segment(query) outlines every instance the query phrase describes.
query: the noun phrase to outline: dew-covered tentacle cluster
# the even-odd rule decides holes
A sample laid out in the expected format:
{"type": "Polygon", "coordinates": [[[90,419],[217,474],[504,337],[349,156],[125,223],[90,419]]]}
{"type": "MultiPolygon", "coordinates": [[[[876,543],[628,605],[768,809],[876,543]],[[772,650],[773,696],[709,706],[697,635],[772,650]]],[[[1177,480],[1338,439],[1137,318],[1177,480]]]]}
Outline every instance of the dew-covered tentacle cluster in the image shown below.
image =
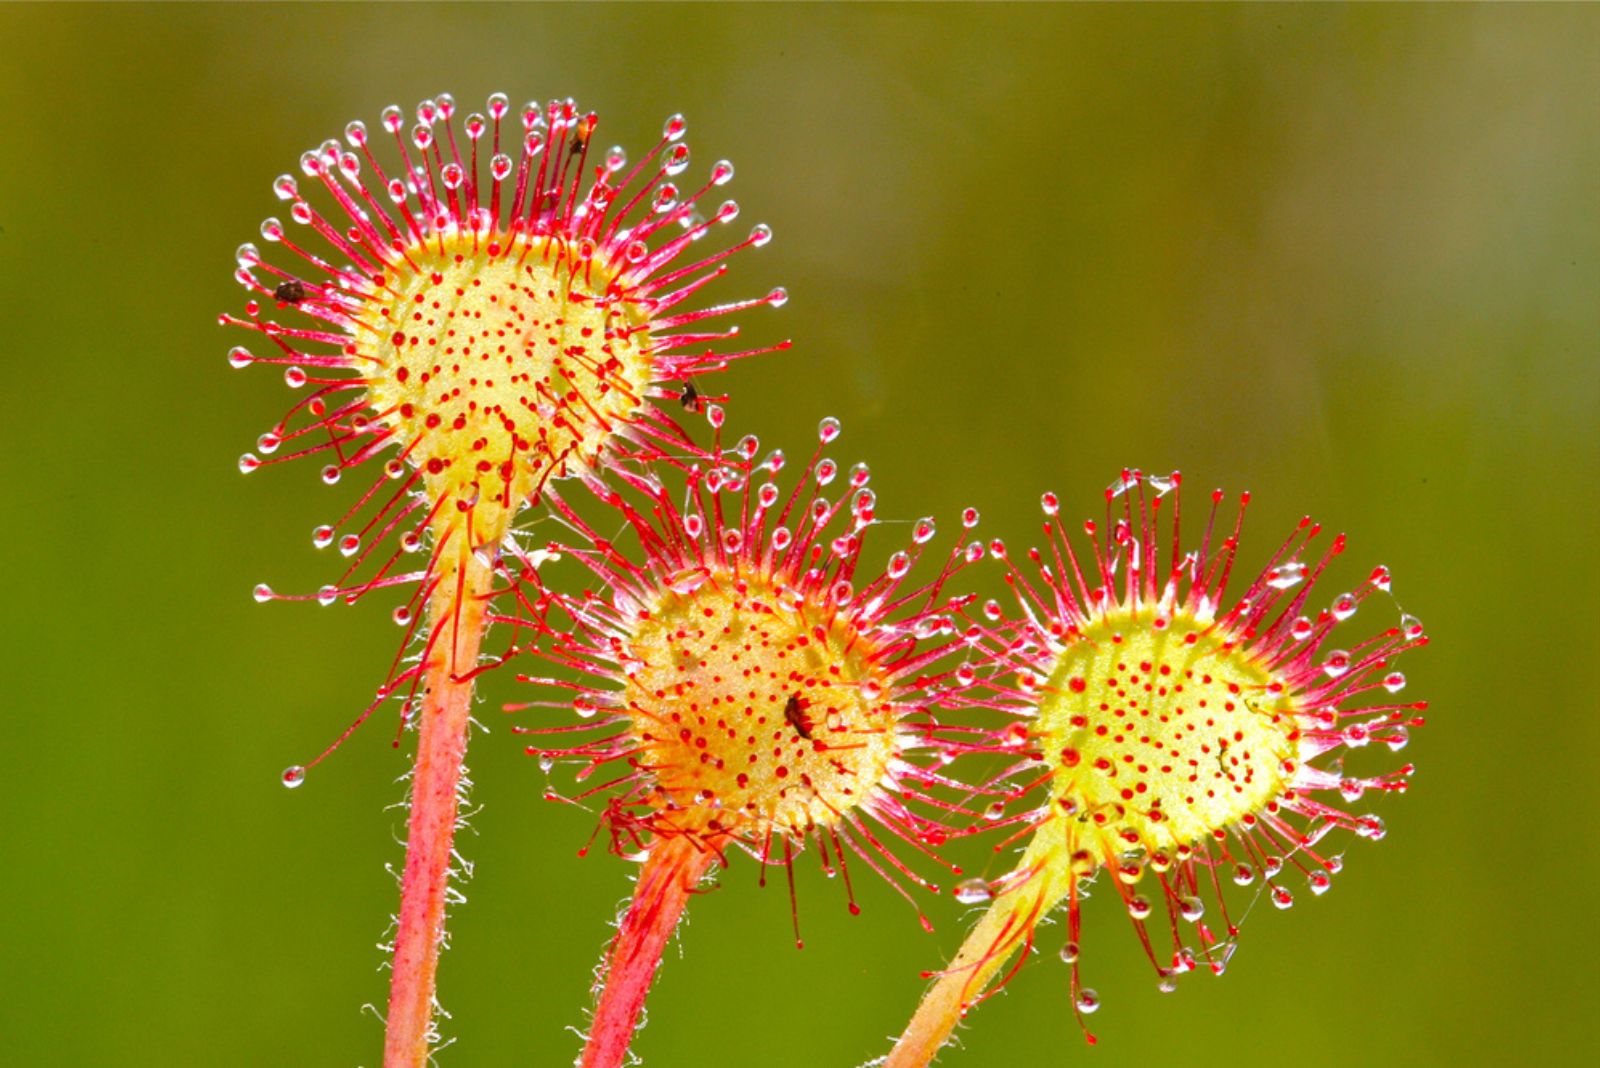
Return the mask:
{"type": "MultiPolygon", "coordinates": [[[[448,94],[421,102],[412,121],[397,107],[386,108],[376,134],[358,121],[300,158],[301,176],[282,175],[272,185],[290,220],[266,219],[261,236],[283,254],[268,258],[254,243],[239,248],[236,278],[251,296],[242,315],[221,318],[258,336],[229,352],[232,366],[278,365],[300,398],[239,462],[243,472],[293,459],[319,460],[326,484],[369,461],[381,473],[341,515],[311,532],[317,548],[335,547],[348,562],[337,580],[300,597],[257,585],[256,600],[294,599],[353,602],[376,590],[400,585],[413,590],[394,618],[412,637],[439,582],[448,582],[451,539],[494,554],[520,508],[546,483],[635,450],[690,449],[685,433],[657,401],[700,411],[706,398],[695,378],[760,350],[737,345],[738,327],[714,325],[734,312],[787,299],[781,288],[755,299],[704,307],[694,299],[726,270],[733,255],[771,240],[766,225],[708,253],[698,242],[739,215],[734,201],[704,207],[734,173],[724,160],[691,183],[683,117],[669,118],[657,143],[632,165],[620,147],[601,152],[593,141],[598,119],[565,100],[513,110],[504,94],[493,95],[482,112],[462,117],[448,94]]],[[[420,664],[407,671],[397,661],[378,700],[418,684],[420,664]]]]}
{"type": "Polygon", "coordinates": [[[967,614],[975,596],[949,591],[953,577],[983,556],[983,545],[962,538],[946,553],[929,552],[936,528],[931,518],[910,524],[908,542],[875,574],[859,570],[864,536],[879,520],[865,464],[844,471],[825,451],[839,431],[831,418],[821,426],[821,445],[787,489],[783,484],[784,455],[747,436],[712,462],[681,463],[676,493],[656,471],[618,466],[610,472],[620,489],[594,479],[586,482],[603,519],[590,519],[578,502],[553,493],[550,505],[575,536],[540,551],[576,557],[601,588],[573,594],[546,582],[530,566],[513,588],[522,610],[504,621],[530,632],[526,646],[566,671],[520,676],[528,682],[571,691],[570,698],[515,706],[576,708],[578,722],[523,727],[539,741],[529,749],[546,761],[578,764],[576,801],[604,797],[604,823],[616,853],[640,857],[653,841],[687,836],[725,861],[729,846],[789,869],[802,846],[813,844],[824,868],[848,876],[852,856],[899,888],[906,882],[931,885],[901,853],[932,856],[965,811],[940,793],[962,789],[942,769],[957,753],[981,747],[971,735],[947,735],[934,712],[971,682],[971,650],[980,630],[967,614]]]}
{"type": "Polygon", "coordinates": [[[1068,904],[1066,959],[1079,1017],[1098,1008],[1098,996],[1079,982],[1080,885],[1104,868],[1166,990],[1197,966],[1222,973],[1238,934],[1238,902],[1230,906],[1224,885],[1252,886],[1280,909],[1291,907],[1297,882],[1317,895],[1328,890],[1342,858],[1322,843],[1337,828],[1376,840],[1385,832],[1378,815],[1348,809],[1365,795],[1405,790],[1411,765],[1366,775],[1343,767],[1347,752],[1376,742],[1398,751],[1427,704],[1396,699],[1406,680],[1393,666],[1397,655],[1427,643],[1421,623],[1398,610],[1371,635],[1343,646],[1337,637],[1372,595],[1390,593],[1390,572],[1379,566],[1361,586],[1321,606],[1311,599],[1319,578],[1345,548],[1344,535],[1324,540],[1321,526],[1305,518],[1235,598],[1230,589],[1249,494],[1241,495],[1232,525],[1218,525],[1224,494],[1216,491],[1198,543],[1186,548],[1180,530],[1181,477],[1124,472],[1106,492],[1106,518],[1083,524],[1087,548],[1073,546],[1054,493],[1043,497],[1045,543],[1017,559],[996,542],[1019,611],[1011,629],[996,641],[982,685],[1029,730],[1030,761],[1012,778],[1011,796],[1024,807],[1009,817],[1030,842],[1012,874],[994,883],[995,910],[1007,920],[985,928],[986,942],[946,974],[967,980],[962,1010],[981,1000],[998,964],[1032,940],[1036,922],[1060,900],[1068,904]]]}

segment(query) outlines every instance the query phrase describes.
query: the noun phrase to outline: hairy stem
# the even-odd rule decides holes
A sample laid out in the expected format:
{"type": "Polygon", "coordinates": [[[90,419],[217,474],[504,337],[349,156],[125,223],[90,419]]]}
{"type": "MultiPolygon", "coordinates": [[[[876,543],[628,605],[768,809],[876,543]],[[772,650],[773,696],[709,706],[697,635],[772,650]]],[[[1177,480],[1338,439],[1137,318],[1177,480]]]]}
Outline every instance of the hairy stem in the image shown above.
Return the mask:
{"type": "Polygon", "coordinates": [[[882,1068],[923,1068],[931,1063],[964,1015],[983,995],[1002,967],[1020,950],[1030,944],[1035,923],[1054,903],[1048,879],[1036,874],[997,898],[969,933],[958,953],[925,994],[909,1024],[885,1061],[882,1068]]]}
{"type": "Polygon", "coordinates": [[[439,558],[440,581],[430,601],[425,694],[420,712],[418,751],[414,767],[398,930],[395,942],[384,1056],[384,1068],[419,1068],[427,1062],[432,1041],[436,970],[444,931],[446,898],[473,691],[472,676],[484,631],[485,595],[492,572],[467,549],[464,538],[456,537],[439,558]]]}
{"type": "Polygon", "coordinates": [[[607,954],[605,979],[581,1062],[582,1068],[616,1068],[623,1063],[644,1002],[665,947],[677,925],[689,897],[715,857],[712,852],[684,838],[655,838],[636,885],[633,901],[607,954]]]}

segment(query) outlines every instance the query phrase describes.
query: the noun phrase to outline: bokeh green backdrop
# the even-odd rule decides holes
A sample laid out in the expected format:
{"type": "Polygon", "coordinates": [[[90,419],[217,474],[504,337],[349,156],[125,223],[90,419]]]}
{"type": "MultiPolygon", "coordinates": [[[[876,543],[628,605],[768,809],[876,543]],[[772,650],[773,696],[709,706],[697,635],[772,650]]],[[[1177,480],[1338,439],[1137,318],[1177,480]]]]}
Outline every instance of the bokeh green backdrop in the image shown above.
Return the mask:
{"type": "MultiPolygon", "coordinates": [[[[276,785],[280,768],[313,755],[369,696],[397,640],[384,609],[252,604],[252,583],[313,590],[335,567],[306,537],[347,498],[302,466],[240,479],[233,462],[289,401],[276,374],[229,371],[217,312],[239,307],[231,254],[277,206],[267,183],[349,119],[448,89],[468,108],[497,88],[517,99],[571,95],[602,113],[601,140],[643,147],[669,111],[687,112],[697,169],[732,156],[743,219],[772,223],[778,240],[741,264],[725,295],[790,288],[788,308],[744,317],[748,337],[797,345],[729,372],[733,429],[800,450],[823,414],[845,419],[844,459],[870,458],[887,517],[982,508],[988,532],[1027,540],[1045,487],[1088,515],[1117,467],[1183,468],[1194,481],[1256,491],[1247,556],[1258,561],[1303,509],[1351,533],[1345,583],[1382,561],[1436,643],[1404,666],[1434,713],[1405,755],[1421,766],[1412,793],[1380,806],[1392,832],[1382,845],[1355,843],[1333,894],[1249,919],[1231,972],[1163,996],[1111,902],[1092,901],[1087,969],[1103,997],[1099,1049],[1085,1049],[1067,1008],[1065,968],[1041,958],[981,1012],[949,1065],[1572,1063],[1595,1051],[1597,363],[1600,359],[1600,9],[1589,7],[788,8],[0,7],[0,339],[6,678],[0,900],[0,1060],[16,1065],[374,1065],[385,982],[376,945],[393,904],[402,769],[386,723],[362,732],[295,794],[276,785]]],[[[928,939],[886,889],[868,884],[860,918],[810,869],[799,881],[808,948],[791,948],[786,898],[741,861],[703,902],[664,971],[637,1047],[650,1065],[852,1066],[883,1050],[963,924],[948,900],[931,905],[941,933],[928,939]]],[[[443,969],[450,1065],[567,1064],[627,865],[574,855],[590,818],[538,800],[542,779],[493,708],[516,688],[496,678],[472,752],[478,810],[461,850],[477,864],[443,969]]]]}

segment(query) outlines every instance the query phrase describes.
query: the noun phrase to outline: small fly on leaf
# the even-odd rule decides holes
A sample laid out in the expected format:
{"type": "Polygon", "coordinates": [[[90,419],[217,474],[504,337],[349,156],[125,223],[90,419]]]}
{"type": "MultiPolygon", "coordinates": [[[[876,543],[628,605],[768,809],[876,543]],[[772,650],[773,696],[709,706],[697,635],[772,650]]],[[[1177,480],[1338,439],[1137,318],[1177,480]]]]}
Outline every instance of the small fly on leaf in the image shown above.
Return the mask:
{"type": "Polygon", "coordinates": [[[679,399],[684,409],[690,411],[698,411],[700,395],[692,380],[686,380],[679,399]]]}
{"type": "Polygon", "coordinates": [[[809,716],[802,710],[800,695],[792,694],[788,697],[784,710],[784,715],[786,720],[801,737],[808,740],[812,738],[811,731],[812,724],[809,716]]]}

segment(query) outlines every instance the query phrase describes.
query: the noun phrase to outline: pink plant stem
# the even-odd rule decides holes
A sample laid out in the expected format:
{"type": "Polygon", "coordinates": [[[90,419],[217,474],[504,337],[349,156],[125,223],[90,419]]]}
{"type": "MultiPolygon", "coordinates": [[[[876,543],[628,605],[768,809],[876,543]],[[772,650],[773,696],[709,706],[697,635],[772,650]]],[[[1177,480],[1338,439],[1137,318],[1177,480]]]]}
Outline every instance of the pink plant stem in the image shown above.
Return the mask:
{"type": "Polygon", "coordinates": [[[443,575],[429,605],[430,633],[425,695],[420,713],[418,750],[414,767],[398,930],[395,942],[384,1056],[384,1068],[420,1068],[427,1063],[431,1041],[437,964],[444,930],[446,898],[473,689],[470,673],[476,665],[484,627],[485,595],[491,572],[467,550],[447,550],[453,561],[441,560],[443,575]]]}
{"type": "Polygon", "coordinates": [[[695,887],[714,859],[713,852],[681,838],[655,838],[640,874],[631,905],[608,952],[604,983],[581,1062],[582,1068],[616,1068],[623,1064],[644,1002],[664,950],[695,887]]]}
{"type": "Polygon", "coordinates": [[[1040,885],[1044,880],[1033,880],[997,898],[969,934],[957,954],[925,995],[909,1024],[883,1064],[883,1068],[924,1068],[931,1063],[970,1007],[980,997],[1003,965],[1024,945],[1023,937],[1043,910],[1048,909],[1048,889],[1040,885]]]}

